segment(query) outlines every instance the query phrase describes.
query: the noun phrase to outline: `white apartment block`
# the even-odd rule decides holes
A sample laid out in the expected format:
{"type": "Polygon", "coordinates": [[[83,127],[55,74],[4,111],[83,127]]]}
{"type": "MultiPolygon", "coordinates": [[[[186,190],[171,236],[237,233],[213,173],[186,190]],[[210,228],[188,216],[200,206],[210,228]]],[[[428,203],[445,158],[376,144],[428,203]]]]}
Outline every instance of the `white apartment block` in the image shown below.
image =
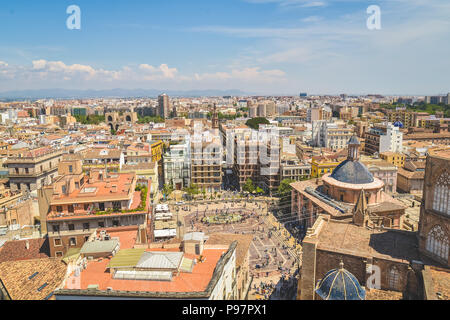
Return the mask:
{"type": "Polygon", "coordinates": [[[402,152],[403,150],[403,133],[398,129],[400,128],[396,127],[390,123],[389,123],[386,128],[387,128],[386,134],[381,136],[380,137],[380,141],[379,152],[381,153],[390,151],[391,152],[402,152]]]}

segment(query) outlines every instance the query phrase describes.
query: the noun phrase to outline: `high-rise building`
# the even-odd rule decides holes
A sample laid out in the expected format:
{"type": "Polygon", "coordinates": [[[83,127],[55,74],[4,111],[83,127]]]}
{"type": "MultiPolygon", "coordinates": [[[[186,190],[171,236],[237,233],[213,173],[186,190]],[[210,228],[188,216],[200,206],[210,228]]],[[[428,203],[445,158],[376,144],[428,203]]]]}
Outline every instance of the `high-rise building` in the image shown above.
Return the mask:
{"type": "Polygon", "coordinates": [[[260,103],[259,105],[258,103],[257,109],[257,113],[258,117],[266,117],[266,104],[264,103],[260,103]]]}
{"type": "Polygon", "coordinates": [[[163,94],[158,97],[158,102],[157,115],[163,118],[169,118],[170,116],[170,102],[169,97],[167,94],[163,94]]]}
{"type": "Polygon", "coordinates": [[[249,109],[249,117],[252,118],[256,118],[257,116],[257,108],[258,110],[257,106],[250,106],[249,109]]]}

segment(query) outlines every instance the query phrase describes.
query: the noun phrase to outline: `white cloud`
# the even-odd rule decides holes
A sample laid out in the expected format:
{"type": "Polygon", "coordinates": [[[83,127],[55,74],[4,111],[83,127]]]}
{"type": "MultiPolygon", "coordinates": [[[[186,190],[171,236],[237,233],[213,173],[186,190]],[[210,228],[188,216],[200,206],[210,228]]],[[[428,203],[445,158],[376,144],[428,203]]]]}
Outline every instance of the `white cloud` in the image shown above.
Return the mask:
{"type": "Polygon", "coordinates": [[[146,75],[146,79],[151,80],[155,79],[160,78],[174,79],[179,71],[175,68],[169,68],[167,64],[162,64],[158,67],[155,67],[151,65],[145,64],[140,64],[139,69],[143,71],[148,75],[146,75]]]}
{"type": "MultiPolygon", "coordinates": [[[[9,65],[5,62],[0,62],[0,83],[7,78],[13,79],[23,87],[29,84],[29,88],[41,87],[46,88],[59,87],[62,82],[66,84],[71,82],[73,88],[98,88],[107,86],[112,87],[130,87],[151,86],[158,88],[162,85],[176,88],[181,85],[186,88],[202,89],[207,88],[214,89],[226,87],[245,89],[241,86],[248,86],[245,88],[255,88],[259,85],[285,81],[285,72],[278,69],[264,69],[256,67],[231,68],[227,70],[208,73],[180,74],[177,68],[170,67],[166,64],[155,66],[148,64],[141,64],[137,66],[125,66],[117,70],[105,70],[88,65],[76,64],[69,65],[61,61],[49,61],[41,59],[32,61],[31,66],[15,66],[3,70],[2,67],[9,65]]],[[[14,89],[14,83],[4,83],[8,85],[14,89]]]]}
{"type": "MultiPolygon", "coordinates": [[[[46,75],[50,73],[53,74],[62,74],[66,77],[73,76],[78,74],[86,77],[87,78],[91,78],[95,76],[98,71],[91,66],[78,64],[68,65],[61,61],[47,61],[42,59],[40,60],[31,61],[33,65],[32,70],[42,73],[40,75],[46,75]]],[[[99,70],[100,72],[103,70],[99,70]]]]}

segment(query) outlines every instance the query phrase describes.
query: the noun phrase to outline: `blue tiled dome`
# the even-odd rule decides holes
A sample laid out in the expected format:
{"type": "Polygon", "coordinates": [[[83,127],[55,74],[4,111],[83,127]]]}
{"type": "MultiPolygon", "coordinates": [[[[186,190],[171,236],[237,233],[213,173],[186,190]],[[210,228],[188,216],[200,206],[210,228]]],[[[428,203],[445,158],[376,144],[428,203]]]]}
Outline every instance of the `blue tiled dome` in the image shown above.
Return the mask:
{"type": "Polygon", "coordinates": [[[343,264],[341,263],[341,269],[334,269],[328,272],[320,282],[319,282],[315,291],[322,299],[327,300],[365,300],[365,291],[360,285],[358,281],[355,276],[343,268],[343,264]]]}
{"type": "Polygon", "coordinates": [[[397,121],[392,124],[396,127],[403,128],[404,126],[402,122],[401,121],[397,121]]]}
{"type": "Polygon", "coordinates": [[[366,184],[374,182],[374,178],[372,174],[365,165],[358,161],[345,160],[345,161],[338,165],[333,171],[331,177],[341,182],[355,184],[366,184]]]}

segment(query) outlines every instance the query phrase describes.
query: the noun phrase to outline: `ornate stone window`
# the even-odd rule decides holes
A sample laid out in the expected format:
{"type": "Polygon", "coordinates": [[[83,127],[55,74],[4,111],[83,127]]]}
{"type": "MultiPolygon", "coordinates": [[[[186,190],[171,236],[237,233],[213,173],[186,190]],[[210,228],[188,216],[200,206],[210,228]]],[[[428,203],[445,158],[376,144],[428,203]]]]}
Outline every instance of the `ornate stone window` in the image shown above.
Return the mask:
{"type": "Polygon", "coordinates": [[[399,281],[400,275],[398,270],[396,266],[393,266],[389,268],[387,277],[388,283],[389,288],[393,290],[399,290],[399,281]]]}
{"type": "Polygon", "coordinates": [[[446,261],[448,260],[449,246],[449,240],[441,226],[437,225],[431,229],[427,236],[426,246],[426,250],[438,256],[446,261]]]}
{"type": "Polygon", "coordinates": [[[450,175],[448,170],[440,175],[436,182],[434,192],[433,205],[433,209],[439,212],[444,213],[450,215],[450,175]]]}

